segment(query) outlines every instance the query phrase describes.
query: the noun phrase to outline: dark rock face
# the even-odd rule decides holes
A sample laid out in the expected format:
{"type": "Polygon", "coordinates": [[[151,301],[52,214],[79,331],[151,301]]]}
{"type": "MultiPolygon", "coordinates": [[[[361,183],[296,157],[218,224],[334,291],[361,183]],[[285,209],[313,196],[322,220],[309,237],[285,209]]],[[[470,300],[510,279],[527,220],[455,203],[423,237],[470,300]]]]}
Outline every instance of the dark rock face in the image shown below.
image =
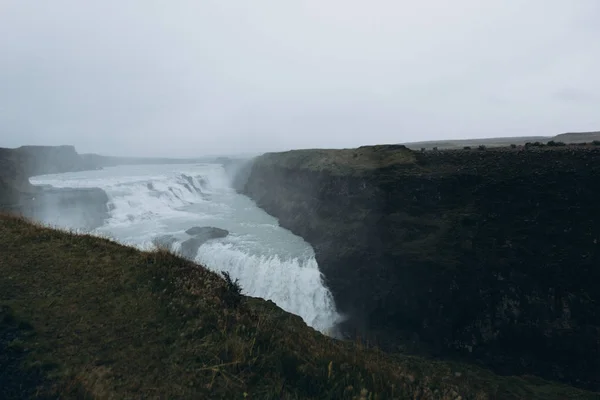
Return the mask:
{"type": "Polygon", "coordinates": [[[38,187],[30,184],[29,177],[36,175],[69,172],[93,169],[89,163],[85,162],[72,146],[25,146],[15,149],[8,149],[0,148],[0,210],[16,213],[48,224],[87,230],[93,229],[101,225],[108,216],[108,211],[107,207],[108,197],[105,192],[100,189],[60,189],[48,187],[38,187]]]}
{"type": "Polygon", "coordinates": [[[247,159],[226,159],[221,160],[221,164],[230,180],[233,188],[239,191],[242,191],[244,185],[248,178],[250,171],[250,166],[253,160],[247,159]]]}
{"type": "MultiPolygon", "coordinates": [[[[445,151],[414,153],[415,162],[362,170],[358,173],[341,173],[286,163],[286,155],[264,155],[256,160],[243,190],[262,208],[279,219],[281,225],[306,239],[315,249],[317,260],[341,312],[350,317],[343,327],[348,334],[358,334],[388,350],[412,350],[444,357],[459,357],[480,363],[506,374],[532,374],[595,390],[600,389],[600,214],[597,191],[600,180],[600,150],[591,147],[544,150],[445,151]]],[[[345,163],[345,169],[357,169],[345,163]]]]}
{"type": "Polygon", "coordinates": [[[214,239],[226,237],[229,233],[227,230],[213,227],[192,227],[185,232],[194,237],[183,242],[181,248],[181,254],[188,259],[193,259],[196,257],[199,247],[207,241],[214,239]]]}
{"type": "Polygon", "coordinates": [[[26,175],[31,176],[46,174],[51,174],[95,169],[96,167],[86,161],[78,154],[73,146],[23,146],[13,150],[21,160],[20,165],[26,175]]]}

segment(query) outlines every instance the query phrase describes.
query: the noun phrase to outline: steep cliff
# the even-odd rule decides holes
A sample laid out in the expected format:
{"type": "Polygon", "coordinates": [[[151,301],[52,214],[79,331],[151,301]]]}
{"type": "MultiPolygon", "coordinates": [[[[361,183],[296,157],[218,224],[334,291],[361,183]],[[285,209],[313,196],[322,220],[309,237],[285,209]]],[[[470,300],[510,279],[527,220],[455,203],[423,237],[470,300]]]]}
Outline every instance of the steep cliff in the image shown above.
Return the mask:
{"type": "Polygon", "coordinates": [[[73,146],[24,146],[15,149],[0,148],[0,211],[16,213],[48,223],[66,225],[75,228],[91,229],[102,224],[107,215],[107,206],[108,198],[105,192],[100,189],[60,189],[37,187],[30,184],[29,177],[37,175],[71,172],[97,168],[78,154],[73,146]]]}
{"type": "Polygon", "coordinates": [[[534,374],[588,388],[600,389],[600,214],[597,195],[600,184],[600,147],[528,148],[414,153],[402,146],[376,146],[344,150],[308,150],[266,154],[255,159],[243,191],[271,214],[279,218],[281,225],[304,237],[315,249],[317,259],[340,311],[349,317],[343,328],[349,334],[358,334],[389,350],[426,352],[437,356],[465,358],[489,366],[502,373],[534,374]]]}
{"type": "Polygon", "coordinates": [[[27,176],[32,176],[44,174],[51,174],[96,169],[94,164],[86,160],[78,154],[74,146],[66,145],[61,146],[22,146],[12,150],[19,161],[22,169],[27,176]]]}

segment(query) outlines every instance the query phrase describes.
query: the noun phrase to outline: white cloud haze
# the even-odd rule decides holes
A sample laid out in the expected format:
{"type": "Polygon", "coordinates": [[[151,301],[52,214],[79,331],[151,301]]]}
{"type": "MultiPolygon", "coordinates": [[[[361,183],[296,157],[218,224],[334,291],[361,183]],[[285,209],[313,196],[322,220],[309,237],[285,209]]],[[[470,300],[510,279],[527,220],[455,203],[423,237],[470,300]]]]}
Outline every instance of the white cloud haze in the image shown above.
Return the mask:
{"type": "Polygon", "coordinates": [[[392,143],[443,138],[550,135],[567,131],[600,130],[600,0],[425,0],[419,1],[379,0],[366,1],[350,0],[196,0],[162,1],[0,0],[0,147],[14,147],[25,144],[74,144],[80,152],[126,155],[196,156],[206,154],[251,152],[312,147],[351,147],[365,144],[392,143]]]}

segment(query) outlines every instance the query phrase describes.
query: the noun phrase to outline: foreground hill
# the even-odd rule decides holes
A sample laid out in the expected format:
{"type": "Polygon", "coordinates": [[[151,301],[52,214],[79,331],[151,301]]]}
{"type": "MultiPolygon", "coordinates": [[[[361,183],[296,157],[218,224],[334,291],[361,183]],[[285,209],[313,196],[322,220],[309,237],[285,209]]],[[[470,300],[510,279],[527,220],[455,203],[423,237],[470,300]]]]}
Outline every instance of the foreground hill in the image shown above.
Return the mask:
{"type": "Polygon", "coordinates": [[[344,327],[347,335],[366,337],[387,349],[430,354],[441,358],[466,359],[509,375],[531,374],[594,390],[600,390],[600,218],[598,207],[598,191],[600,176],[600,146],[536,146],[470,150],[412,151],[403,146],[382,145],[340,150],[303,150],[266,154],[256,159],[241,189],[270,214],[278,218],[282,226],[305,238],[314,248],[318,262],[341,313],[348,317],[344,327]]]}
{"type": "Polygon", "coordinates": [[[142,252],[97,237],[77,235],[42,227],[14,217],[0,215],[0,399],[52,398],[124,399],[131,398],[218,398],[287,399],[312,398],[403,399],[594,399],[595,394],[533,378],[499,377],[476,367],[398,355],[389,355],[351,343],[331,339],[306,326],[299,317],[286,313],[271,302],[239,295],[235,284],[204,268],[164,251],[142,252]]]}

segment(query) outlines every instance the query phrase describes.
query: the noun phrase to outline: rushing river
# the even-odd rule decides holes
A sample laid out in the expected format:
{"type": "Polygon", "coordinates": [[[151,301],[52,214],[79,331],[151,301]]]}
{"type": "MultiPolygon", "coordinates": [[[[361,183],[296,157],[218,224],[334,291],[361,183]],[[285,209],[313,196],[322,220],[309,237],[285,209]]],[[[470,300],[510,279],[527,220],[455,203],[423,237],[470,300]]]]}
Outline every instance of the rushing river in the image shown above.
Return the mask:
{"type": "MultiPolygon", "coordinates": [[[[307,324],[325,333],[331,332],[339,318],[330,292],[323,284],[313,250],[303,239],[280,227],[277,220],[256,206],[253,201],[232,189],[229,178],[220,164],[197,164],[192,165],[151,165],[108,167],[102,170],[39,176],[31,179],[32,183],[64,188],[98,187],[104,190],[109,198],[109,218],[104,225],[96,229],[91,233],[110,237],[122,243],[144,249],[151,249],[159,236],[170,235],[176,240],[172,247],[176,251],[190,237],[185,231],[194,226],[219,228],[229,230],[229,235],[223,238],[210,240],[199,247],[194,260],[215,271],[228,271],[233,278],[238,278],[245,294],[272,300],[283,309],[302,317],[307,324]]],[[[68,223],[52,219],[51,214],[48,223],[69,229],[68,223]]]]}

